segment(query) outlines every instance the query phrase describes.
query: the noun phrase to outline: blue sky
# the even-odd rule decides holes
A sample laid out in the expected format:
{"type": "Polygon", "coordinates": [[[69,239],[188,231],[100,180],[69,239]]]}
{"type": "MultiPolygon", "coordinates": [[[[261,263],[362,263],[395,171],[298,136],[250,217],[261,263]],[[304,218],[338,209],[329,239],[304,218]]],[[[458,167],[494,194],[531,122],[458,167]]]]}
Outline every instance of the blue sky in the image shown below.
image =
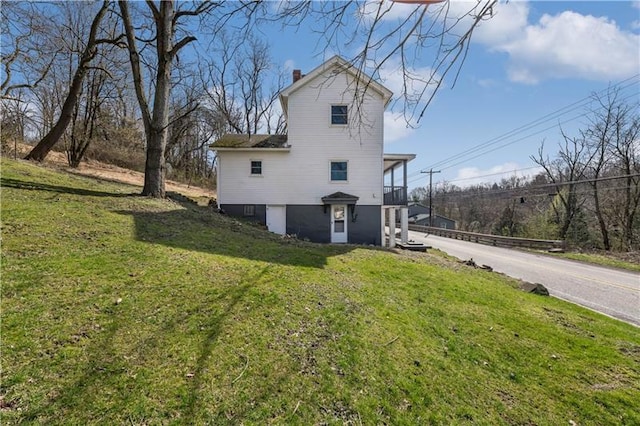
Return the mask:
{"type": "MultiPolygon", "coordinates": [[[[469,184],[499,180],[502,175],[475,177],[502,172],[513,175],[515,170],[525,169],[518,174],[528,175],[536,171],[529,156],[535,154],[543,138],[548,152],[553,155],[560,137],[558,124],[564,121],[563,128],[571,134],[584,125],[586,102],[580,103],[564,115],[551,114],[624,80],[622,94],[632,101],[640,101],[640,2],[618,1],[512,1],[496,6],[494,18],[483,23],[475,35],[469,54],[454,89],[447,82],[440,90],[416,129],[407,128],[403,120],[392,120],[398,106],[385,117],[385,152],[418,154],[409,169],[409,187],[424,186],[429,176],[418,172],[431,166],[443,172],[434,176],[434,182],[447,181],[462,186],[469,184]],[[517,132],[492,146],[509,145],[483,155],[486,150],[479,151],[474,155],[448,160],[478,146],[548,115],[547,120],[524,132],[517,132]]],[[[264,33],[271,45],[274,61],[289,70],[296,68],[305,73],[321,63],[323,56],[334,52],[323,52],[317,37],[308,28],[288,29],[275,28],[264,33]]],[[[398,17],[417,6],[395,5],[398,17]]],[[[383,83],[397,92],[392,73],[388,73],[383,83]]],[[[458,1],[452,7],[465,8],[464,2],[458,1]]],[[[414,63],[417,69],[426,64],[414,63]]],[[[349,60],[347,51],[341,53],[349,60]]]]}

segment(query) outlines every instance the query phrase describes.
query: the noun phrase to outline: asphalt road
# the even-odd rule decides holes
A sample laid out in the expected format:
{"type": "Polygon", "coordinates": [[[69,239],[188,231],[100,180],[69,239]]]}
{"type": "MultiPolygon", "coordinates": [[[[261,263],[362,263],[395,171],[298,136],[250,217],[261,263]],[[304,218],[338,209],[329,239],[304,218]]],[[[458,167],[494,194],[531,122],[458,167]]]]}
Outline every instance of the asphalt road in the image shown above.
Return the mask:
{"type": "Polygon", "coordinates": [[[479,265],[490,265],[494,270],[531,283],[541,283],[548,289],[551,295],[586,307],[624,321],[640,326],[640,274],[581,263],[538,254],[434,236],[419,232],[409,231],[409,238],[441,250],[462,260],[472,259],[479,265]]]}

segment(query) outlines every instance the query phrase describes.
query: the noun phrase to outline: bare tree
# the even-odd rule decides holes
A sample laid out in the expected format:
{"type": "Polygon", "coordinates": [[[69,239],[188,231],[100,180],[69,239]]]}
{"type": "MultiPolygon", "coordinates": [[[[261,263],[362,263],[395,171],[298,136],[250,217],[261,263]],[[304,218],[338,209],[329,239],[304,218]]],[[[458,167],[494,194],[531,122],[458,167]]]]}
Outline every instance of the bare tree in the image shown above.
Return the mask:
{"type": "Polygon", "coordinates": [[[120,0],[119,5],[125,30],[136,94],[141,112],[147,142],[146,153],[145,178],[142,194],[161,198],[165,196],[165,152],[167,144],[170,110],[170,97],[172,86],[171,74],[178,51],[197,39],[191,35],[186,35],[179,40],[175,40],[180,21],[185,17],[202,15],[216,6],[214,2],[202,2],[190,9],[177,9],[174,0],[162,1],[158,4],[148,0],[146,4],[152,16],[154,35],[146,42],[155,46],[155,57],[153,76],[154,87],[152,108],[150,108],[145,91],[141,66],[141,57],[137,44],[138,37],[130,14],[128,2],[120,0]]]}
{"type": "Polygon", "coordinates": [[[256,134],[262,131],[279,134],[285,131],[284,115],[278,108],[278,96],[284,85],[284,75],[278,71],[270,56],[268,44],[250,35],[246,40],[242,37],[232,37],[223,32],[220,37],[217,48],[212,49],[215,55],[201,59],[203,64],[200,71],[200,76],[205,89],[207,103],[225,117],[230,130],[235,133],[256,134]]]}
{"type": "Polygon", "coordinates": [[[208,108],[202,100],[203,96],[201,90],[195,79],[186,80],[174,89],[172,95],[172,114],[170,121],[168,140],[165,156],[167,163],[168,174],[176,178],[182,178],[191,183],[194,179],[202,183],[211,178],[213,158],[210,154],[208,147],[214,136],[224,133],[226,129],[226,121],[218,114],[208,108]]]}
{"type": "Polygon", "coordinates": [[[90,70],[88,76],[85,80],[84,97],[83,102],[77,102],[74,108],[71,120],[71,129],[66,149],[68,162],[71,167],[78,167],[85,153],[96,134],[100,110],[101,106],[105,99],[104,94],[106,87],[107,74],[100,70],[90,70]]]}
{"type": "Polygon", "coordinates": [[[60,51],[60,47],[46,43],[47,36],[51,30],[52,24],[50,19],[38,5],[32,2],[4,2],[0,8],[1,23],[2,51],[0,57],[2,76],[0,83],[0,99],[11,99],[13,91],[24,89],[35,89],[48,74],[56,58],[56,54],[60,51]]]}
{"type": "Polygon", "coordinates": [[[91,62],[97,54],[98,45],[108,40],[97,39],[101,21],[109,9],[109,1],[104,1],[93,19],[87,41],[72,79],[69,90],[61,110],[59,118],[53,127],[31,151],[25,158],[31,160],[42,161],[62,136],[72,118],[75,106],[82,91],[84,77],[89,69],[91,62]]]}
{"type": "Polygon", "coordinates": [[[25,138],[25,133],[29,116],[29,110],[24,91],[20,89],[14,92],[15,94],[9,98],[4,98],[0,110],[0,128],[2,132],[2,139],[3,143],[10,139],[22,142],[25,138]]]}
{"type": "Polygon", "coordinates": [[[537,156],[530,157],[534,162],[542,167],[548,179],[555,187],[560,205],[559,209],[552,203],[559,225],[559,239],[565,239],[568,231],[585,200],[577,191],[577,181],[585,177],[585,173],[590,162],[592,155],[584,138],[578,137],[573,138],[569,136],[561,129],[563,140],[559,145],[559,150],[556,159],[550,160],[548,156],[544,156],[544,141],[540,146],[537,156]]]}
{"type": "MultiPolygon", "coordinates": [[[[452,88],[469,51],[472,34],[481,22],[490,18],[498,0],[481,0],[465,3],[453,3],[446,1],[436,4],[406,5],[383,1],[364,2],[353,0],[338,2],[317,2],[309,0],[303,1],[281,1],[276,19],[291,26],[309,25],[319,34],[318,44],[323,51],[342,52],[354,48],[358,53],[351,57],[351,62],[358,72],[379,77],[388,69],[403,76],[403,92],[396,94],[401,101],[405,118],[409,125],[419,122],[447,75],[453,74],[452,88]],[[414,70],[416,59],[426,57],[433,58],[428,69],[414,70]],[[402,18],[391,18],[396,8],[407,8],[402,18]]],[[[355,90],[357,101],[363,99],[370,82],[358,80],[355,90]]]]}
{"type": "Polygon", "coordinates": [[[614,108],[617,96],[617,92],[609,91],[606,100],[596,94],[592,95],[597,107],[589,117],[590,122],[587,129],[581,131],[581,137],[587,141],[589,148],[592,152],[592,160],[588,167],[590,182],[594,204],[594,211],[597,219],[602,241],[603,248],[606,250],[611,250],[611,244],[608,227],[603,210],[601,202],[600,179],[606,171],[610,161],[610,150],[613,134],[614,124],[616,120],[614,114],[614,108]]]}
{"type": "MultiPolygon", "coordinates": [[[[118,116],[127,116],[127,106],[121,102],[126,88],[126,74],[125,67],[128,63],[128,58],[124,55],[125,51],[116,44],[105,43],[101,45],[93,64],[87,72],[80,99],[75,106],[70,129],[65,135],[65,148],[70,167],[77,167],[92,143],[100,139],[108,141],[118,126],[113,122],[118,120],[118,116]]],[[[116,40],[120,25],[117,20],[109,20],[109,29],[105,23],[103,31],[108,39],[116,40]]]]}
{"type": "Polygon", "coordinates": [[[613,136],[609,146],[614,159],[621,174],[624,182],[623,193],[623,205],[621,217],[623,228],[623,246],[626,250],[630,250],[634,244],[635,240],[634,228],[636,224],[638,210],[640,203],[640,115],[638,111],[638,103],[628,103],[618,102],[611,106],[613,117],[613,136]]]}

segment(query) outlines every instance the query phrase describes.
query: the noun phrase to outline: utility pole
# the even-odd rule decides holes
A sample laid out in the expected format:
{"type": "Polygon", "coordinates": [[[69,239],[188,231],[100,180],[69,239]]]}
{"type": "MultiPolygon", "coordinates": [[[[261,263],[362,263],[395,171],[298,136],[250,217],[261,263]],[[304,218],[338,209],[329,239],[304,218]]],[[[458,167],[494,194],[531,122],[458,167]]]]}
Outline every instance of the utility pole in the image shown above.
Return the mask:
{"type": "Polygon", "coordinates": [[[442,171],[435,171],[432,169],[428,170],[430,171],[421,171],[421,173],[428,173],[429,175],[429,226],[433,228],[433,217],[432,198],[432,177],[434,173],[439,173],[442,171]]]}

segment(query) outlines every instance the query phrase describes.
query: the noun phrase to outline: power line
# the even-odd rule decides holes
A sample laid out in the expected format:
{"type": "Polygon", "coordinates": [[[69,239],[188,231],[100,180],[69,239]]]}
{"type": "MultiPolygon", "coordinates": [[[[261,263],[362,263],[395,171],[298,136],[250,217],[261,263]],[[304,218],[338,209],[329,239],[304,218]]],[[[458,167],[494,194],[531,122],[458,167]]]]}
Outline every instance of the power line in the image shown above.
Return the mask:
{"type": "MultiPolygon", "coordinates": [[[[448,195],[454,197],[468,197],[482,195],[498,195],[506,193],[517,192],[522,193],[539,189],[554,188],[569,185],[578,185],[584,183],[597,182],[621,179],[629,178],[640,177],[640,173],[635,173],[633,174],[621,175],[577,180],[553,183],[550,183],[512,188],[505,188],[495,189],[486,188],[471,190],[463,190],[452,192],[436,193],[435,196],[439,196],[448,195]]],[[[597,190],[609,190],[613,188],[602,187],[597,190]]],[[[618,189],[628,188],[626,186],[616,187],[618,189]]],[[[531,194],[527,196],[540,196],[535,194],[531,194]]]]}
{"type": "MultiPolygon", "coordinates": [[[[470,158],[466,158],[462,160],[445,167],[441,170],[446,170],[471,160],[495,151],[497,150],[521,141],[541,133],[551,129],[559,125],[567,123],[576,119],[587,115],[591,113],[591,110],[583,113],[564,121],[545,128],[517,139],[498,146],[486,151],[480,153],[470,158]]],[[[633,93],[621,99],[622,102],[632,97],[638,96],[634,93],[633,93]]],[[[458,154],[457,158],[462,158],[472,152],[470,152],[463,154],[458,154]]],[[[418,179],[413,179],[408,182],[409,183],[415,182],[418,179]]],[[[496,175],[503,174],[501,173],[496,173],[496,175]]],[[[453,158],[457,156],[453,156],[449,158],[453,158]]],[[[629,85],[624,88],[631,86],[629,85]]]]}
{"type": "MultiPolygon", "coordinates": [[[[511,173],[514,173],[522,171],[536,169],[541,168],[538,166],[529,167],[517,169],[506,170],[502,172],[498,172],[494,173],[475,176],[473,177],[461,178],[450,180],[444,180],[438,183],[448,183],[461,181],[477,179],[485,177],[504,175],[511,173]]],[[[414,179],[407,182],[410,183],[414,182],[420,179],[414,179]]]]}
{"type": "MultiPolygon", "coordinates": [[[[436,193],[433,197],[437,199],[440,198],[438,201],[442,202],[444,198],[451,198],[451,201],[455,200],[456,201],[467,198],[477,198],[484,195],[494,199],[499,199],[522,198],[526,199],[535,198],[543,198],[558,195],[554,193],[529,193],[521,190],[528,190],[528,188],[521,187],[523,188],[518,188],[499,190],[491,190],[469,193],[462,192],[436,193]]],[[[602,192],[623,190],[627,188],[627,186],[618,186],[614,187],[603,187],[598,189],[598,193],[602,192]]],[[[578,195],[593,194],[592,189],[584,190],[574,191],[573,194],[578,195]]]]}
{"type": "MultiPolygon", "coordinates": [[[[445,159],[435,163],[431,167],[445,164],[481,150],[486,147],[493,145],[508,138],[536,127],[549,121],[554,120],[573,111],[582,108],[591,103],[593,98],[590,96],[582,99],[528,123],[514,129],[471,148],[462,153],[455,154],[445,159]]],[[[618,90],[624,90],[638,82],[632,82],[624,86],[624,84],[639,76],[640,74],[636,75],[620,82],[612,87],[620,86],[618,90]]],[[[588,113],[584,113],[574,117],[569,120],[565,120],[562,124],[580,117],[588,113]]],[[[602,94],[611,88],[600,90],[598,94],[602,94]]]]}
{"type": "Polygon", "coordinates": [[[541,167],[537,166],[533,166],[531,167],[523,168],[519,169],[515,169],[502,172],[498,172],[489,174],[481,175],[473,177],[455,179],[453,180],[447,180],[446,182],[448,183],[461,181],[470,180],[486,177],[501,175],[503,175],[509,173],[513,173],[526,170],[538,169],[541,167]]]}
{"type": "MultiPolygon", "coordinates": [[[[497,137],[490,139],[467,150],[461,153],[455,154],[442,160],[432,164],[430,168],[437,167],[468,156],[498,143],[512,137],[541,125],[549,121],[554,120],[573,111],[584,107],[593,101],[593,96],[588,96],[573,103],[545,115],[537,119],[509,131],[497,137]]],[[[596,93],[596,95],[601,95],[614,88],[618,87],[619,90],[625,90],[638,82],[634,81],[640,74],[632,76],[596,93]]],[[[485,154],[501,148],[513,143],[523,140],[525,138],[521,138],[517,140],[500,146],[490,151],[485,152],[485,154]]],[[[564,121],[559,124],[564,124],[588,114],[587,112],[564,121]]],[[[555,125],[534,133],[528,136],[529,137],[557,126],[555,125]]],[[[470,159],[472,159],[484,154],[480,154],[470,159]]],[[[446,167],[448,168],[453,167],[453,165],[446,167]]]]}
{"type": "MultiPolygon", "coordinates": [[[[572,118],[559,123],[555,124],[543,129],[517,139],[498,146],[489,150],[483,152],[470,158],[462,160],[443,168],[445,170],[454,167],[470,160],[472,160],[484,155],[488,154],[497,150],[529,138],[538,134],[542,133],[555,127],[559,125],[565,124],[576,119],[587,115],[592,112],[587,111],[572,118]]],[[[637,96],[634,93],[620,100],[623,101],[633,96],[637,96]]]]}

